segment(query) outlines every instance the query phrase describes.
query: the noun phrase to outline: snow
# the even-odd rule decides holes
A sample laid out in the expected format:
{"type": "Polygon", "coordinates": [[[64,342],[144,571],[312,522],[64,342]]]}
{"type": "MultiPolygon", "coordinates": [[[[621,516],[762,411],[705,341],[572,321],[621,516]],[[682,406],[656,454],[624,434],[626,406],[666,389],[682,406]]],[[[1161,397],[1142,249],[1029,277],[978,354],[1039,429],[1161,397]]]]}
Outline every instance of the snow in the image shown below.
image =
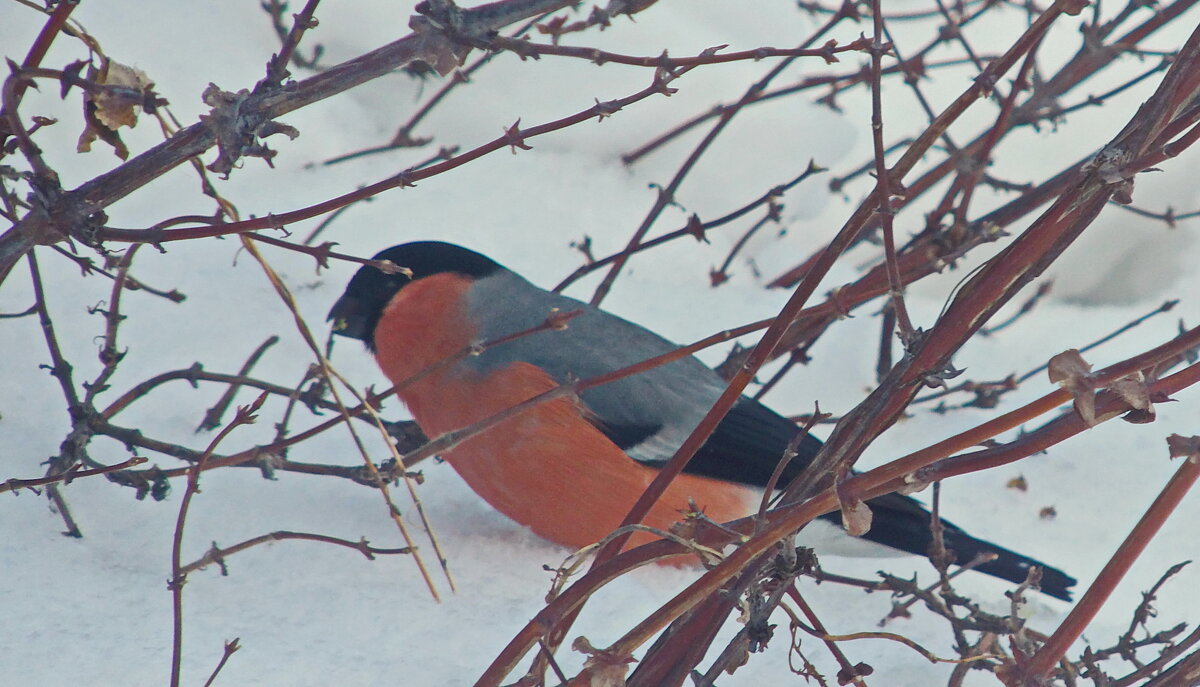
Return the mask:
{"type": "MultiPolygon", "coordinates": [[[[386,556],[370,562],[348,549],[295,540],[257,547],[230,557],[228,577],[213,567],[190,575],[184,593],[184,684],[202,684],[234,636],[243,644],[216,681],[226,685],[469,684],[543,603],[553,567],[568,553],[503,518],[474,495],[448,466],[427,464],[420,493],[458,584],[454,594],[434,571],[442,602],[433,602],[409,556],[386,556]]],[[[532,152],[500,153],[349,209],[326,233],[341,251],[363,256],[408,239],[437,238],[467,244],[549,288],[580,264],[568,242],[591,236],[597,256],[621,249],[665,182],[698,139],[694,132],[632,168],[621,166],[618,155],[716,101],[728,102],[767,68],[765,61],[700,69],[675,83],[680,93],[648,100],[605,120],[530,141],[532,152]]],[[[92,477],[63,489],[84,538],[62,537],[63,520],[32,491],[0,495],[0,660],[8,684],[52,685],[166,684],[171,653],[170,551],[182,484],[163,502],[136,501],[131,491],[92,477]]],[[[968,531],[1060,566],[1080,579],[1081,593],[1173,472],[1163,437],[1196,434],[1196,390],[1186,390],[1150,426],[1111,422],[1009,468],[957,478],[943,486],[943,513],[968,531]],[[1030,481],[1027,493],[1003,487],[1020,473],[1030,481]],[[1038,517],[1051,504],[1057,518],[1038,517]]],[[[1002,335],[973,340],[954,361],[974,379],[994,379],[1035,367],[1063,349],[1085,345],[1170,298],[1183,298],[1179,307],[1086,356],[1098,367],[1158,344],[1199,319],[1196,224],[1173,228],[1110,208],[1052,273],[1056,294],[1002,335]]],[[[238,241],[213,239],[140,249],[132,274],[152,286],[187,293],[185,304],[127,291],[118,347],[130,349],[101,404],[151,375],[200,362],[206,370],[232,373],[268,335],[280,336],[253,374],[287,385],[300,381],[312,358],[269,282],[238,241]]],[[[852,203],[830,198],[820,177],[786,196],[787,236],[765,229],[734,264],[730,283],[710,289],[707,270],[722,261],[745,224],[712,233],[712,246],[683,241],[631,263],[604,307],[683,343],[776,313],[788,295],[761,286],[833,235],[852,203]]],[[[229,91],[253,85],[277,42],[256,2],[84,3],[74,13],[114,58],[146,70],[184,124],[206,111],[198,96],[210,81],[229,91]]],[[[246,216],[282,212],[344,193],[430,156],[427,149],[370,157],[326,169],[312,163],[382,141],[437,85],[394,75],[281,119],[302,131],[295,143],[273,139],[276,170],[252,159],[217,186],[246,216]]],[[[795,97],[745,112],[692,174],[654,233],[680,227],[692,211],[709,220],[802,172],[811,158],[841,175],[869,152],[868,110],[861,94],[842,98],[842,115],[795,97]]],[[[387,547],[403,545],[378,494],[344,480],[283,473],[268,482],[254,469],[205,472],[188,517],[183,559],[274,530],[311,531],[387,547]]],[[[417,128],[442,144],[479,145],[515,121],[538,124],[641,89],[650,81],[646,70],[550,57],[527,64],[505,54],[417,128]]],[[[635,53],[685,55],[725,42],[733,49],[794,44],[814,23],[789,3],[663,2],[582,43],[635,53]]],[[[28,316],[0,324],[4,382],[0,387],[0,478],[39,476],[69,427],[36,320],[28,316]]],[[[813,350],[814,364],[794,371],[768,399],[780,412],[845,411],[871,386],[878,327],[870,305],[828,333],[813,350]]],[[[112,284],[41,248],[38,256],[57,333],[78,382],[96,377],[103,318],[86,310],[108,300],[112,284]]],[[[694,570],[653,566],[609,585],[593,599],[572,632],[605,647],[694,578],[694,570]]],[[[1144,591],[1172,564],[1194,556],[1200,498],[1186,499],[1086,634],[1102,646],[1124,631],[1144,591]]],[[[325,44],[330,64],[404,35],[410,3],[322,4],[311,39],[325,44]]],[[[171,382],[116,417],[116,423],[201,450],[212,438],[193,430],[224,387],[171,382]]],[[[77,156],[78,92],[59,102],[55,84],[27,95],[20,113],[58,116],[52,135],[37,138],[68,189],[119,163],[103,147],[77,156]]],[[[107,210],[113,227],[144,227],[170,216],[213,212],[185,165],[107,210]]],[[[316,329],[356,266],[340,261],[318,274],[307,256],[262,246],[316,329]]],[[[801,586],[832,633],[871,629],[891,606],[886,595],[805,581],[801,586]]],[[[927,445],[986,419],[983,410],[936,415],[925,409],[890,430],[863,458],[864,468],[927,445]]],[[[869,662],[885,684],[937,684],[950,672],[893,642],[860,641],[842,647],[853,661],[869,662]]],[[[1028,153],[1008,156],[1001,176],[1027,180],[1090,153],[1073,138],[1024,130],[1012,139],[1028,153]]],[[[1193,152],[1138,184],[1137,200],[1148,207],[1194,210],[1200,198],[1186,170],[1197,162],[1193,152]]],[[[771,646],[721,685],[789,684],[786,618],[771,646]]],[[[1200,617],[1194,593],[1200,573],[1189,567],[1159,594],[1157,630],[1200,617]]],[[[917,324],[932,324],[950,287],[985,255],[909,291],[917,324]]],[[[2,52],[19,61],[42,22],[36,13],[9,3],[0,26],[2,52]]],[[[934,579],[924,559],[827,559],[826,569],[869,578],[877,569],[934,579]]],[[[291,459],[353,465],[360,461],[343,430],[303,443],[291,459]]],[[[942,656],[952,656],[946,626],[918,610],[916,618],[889,625],[942,656]]],[[[360,386],[385,383],[368,354],[340,340],[332,360],[360,386]]],[[[1077,115],[1085,125],[1116,133],[1149,87],[1130,97],[1077,115]]],[[[270,440],[283,405],[271,400],[257,425],[237,429],[219,451],[228,452],[270,440]]],[[[0,313],[25,310],[33,298],[23,262],[0,289],[0,313]]],[[[1007,610],[1004,583],[966,574],[959,587],[999,613],[1007,610]]],[[[1051,632],[1070,607],[1041,597],[1030,604],[1031,625],[1051,632]]],[[[907,91],[896,88],[889,133],[922,122],[907,91]]],[[[60,36],[44,63],[56,68],[84,55],[77,42],[60,36]]],[[[123,137],[135,154],[156,143],[157,127],[147,119],[123,137]]],[[[853,279],[873,249],[855,252],[834,269],[829,286],[853,279]]],[[[97,439],[89,451],[101,463],[119,463],[129,455],[116,441],[97,439]]],[[[1003,401],[1009,410],[1050,390],[1040,375],[1003,401]]],[[[829,676],[837,670],[820,643],[808,639],[802,650],[829,676]]],[[[1061,30],[1064,57],[1075,46],[1074,20],[1061,30]]],[[[568,291],[586,300],[597,280],[595,274],[568,291]]],[[[564,648],[558,659],[569,674],[583,658],[564,648]]],[[[291,228],[298,238],[317,225],[312,220],[291,228]]],[[[392,401],[384,415],[401,419],[404,409],[392,401]]],[[[413,515],[402,489],[395,489],[401,509],[413,515]]],[[[728,349],[701,355],[716,364],[728,349]]],[[[293,427],[317,423],[303,412],[293,427]]],[[[865,25],[836,35],[850,41],[865,25]]],[[[180,465],[154,454],[161,468],[180,465]]]]}

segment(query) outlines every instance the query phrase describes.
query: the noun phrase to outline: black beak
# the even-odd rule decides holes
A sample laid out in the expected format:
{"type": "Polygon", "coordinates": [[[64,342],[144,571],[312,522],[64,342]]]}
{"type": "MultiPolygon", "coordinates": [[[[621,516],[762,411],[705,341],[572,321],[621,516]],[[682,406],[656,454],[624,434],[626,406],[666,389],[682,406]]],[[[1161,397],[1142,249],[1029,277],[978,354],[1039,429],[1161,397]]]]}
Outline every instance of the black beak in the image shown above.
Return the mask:
{"type": "Polygon", "coordinates": [[[372,332],[364,309],[358,299],[346,293],[338,300],[330,311],[326,321],[332,322],[332,333],[339,335],[360,340],[370,344],[372,332]]]}

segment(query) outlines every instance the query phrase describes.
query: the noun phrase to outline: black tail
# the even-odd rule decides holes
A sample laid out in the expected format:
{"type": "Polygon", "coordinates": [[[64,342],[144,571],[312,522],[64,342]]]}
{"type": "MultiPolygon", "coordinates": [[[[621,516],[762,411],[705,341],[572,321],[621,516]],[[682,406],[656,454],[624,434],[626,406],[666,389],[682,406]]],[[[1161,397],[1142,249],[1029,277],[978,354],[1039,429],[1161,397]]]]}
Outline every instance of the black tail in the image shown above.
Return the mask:
{"type": "MultiPolygon", "coordinates": [[[[798,430],[794,423],[753,400],[743,397],[730,411],[686,468],[688,472],[718,479],[765,487],[786,448],[798,430]]],[[[1069,588],[1077,581],[1061,571],[1001,547],[973,538],[951,523],[943,521],[945,546],[955,552],[955,562],[960,565],[969,563],[982,553],[994,553],[997,558],[974,569],[1018,584],[1025,581],[1029,568],[1036,565],[1042,568],[1041,590],[1046,594],[1064,600],[1070,600],[1069,588]]],[[[875,515],[871,529],[863,538],[895,549],[923,556],[929,556],[932,539],[929,511],[914,499],[898,494],[889,494],[867,501],[875,515]]],[[[821,441],[809,435],[798,448],[799,455],[784,470],[778,486],[783,487],[805,470],[821,446],[821,441]]],[[[833,512],[821,517],[841,526],[841,513],[833,512]]]]}
{"type": "MultiPolygon", "coordinates": [[[[1071,599],[1070,587],[1077,581],[1060,570],[1028,557],[988,542],[973,537],[948,521],[943,520],[944,532],[943,538],[946,548],[954,552],[954,564],[965,565],[981,554],[990,553],[996,555],[995,559],[977,566],[975,570],[1018,584],[1025,581],[1030,567],[1037,566],[1043,570],[1039,589],[1047,595],[1067,601],[1071,599]]],[[[890,494],[867,501],[874,514],[872,528],[863,538],[906,552],[928,556],[933,539],[930,527],[930,513],[920,504],[911,498],[897,494],[890,494]]],[[[834,512],[823,516],[840,523],[840,513],[834,512]]]]}
{"type": "Polygon", "coordinates": [[[1016,583],[1024,582],[1031,566],[1041,567],[1042,574],[1039,586],[1042,592],[1050,596],[1066,601],[1071,601],[1071,588],[1077,581],[1060,570],[1028,557],[988,542],[976,539],[956,528],[952,530],[948,528],[945,533],[944,539],[947,548],[955,551],[957,563],[964,564],[974,559],[981,554],[990,553],[996,555],[995,559],[973,569],[1016,583]]]}

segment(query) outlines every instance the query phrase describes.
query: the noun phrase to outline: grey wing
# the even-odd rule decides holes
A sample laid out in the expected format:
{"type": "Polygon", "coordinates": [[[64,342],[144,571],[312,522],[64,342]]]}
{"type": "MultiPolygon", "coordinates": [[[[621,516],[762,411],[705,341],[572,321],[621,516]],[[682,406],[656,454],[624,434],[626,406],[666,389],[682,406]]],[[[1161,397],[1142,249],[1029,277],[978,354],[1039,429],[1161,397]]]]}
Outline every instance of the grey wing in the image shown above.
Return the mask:
{"type": "MultiPolygon", "coordinates": [[[[568,297],[543,291],[514,273],[502,271],[479,280],[471,289],[469,300],[470,314],[485,341],[539,326],[554,309],[564,312],[579,310],[583,312],[569,321],[566,331],[540,332],[494,347],[467,362],[484,371],[519,361],[535,364],[559,380],[586,379],[620,369],[678,348],[675,344],[635,324],[568,297]]],[[[670,457],[701,419],[725,387],[723,381],[699,360],[689,357],[582,392],[581,396],[600,429],[636,460],[658,464],[670,457]]]]}

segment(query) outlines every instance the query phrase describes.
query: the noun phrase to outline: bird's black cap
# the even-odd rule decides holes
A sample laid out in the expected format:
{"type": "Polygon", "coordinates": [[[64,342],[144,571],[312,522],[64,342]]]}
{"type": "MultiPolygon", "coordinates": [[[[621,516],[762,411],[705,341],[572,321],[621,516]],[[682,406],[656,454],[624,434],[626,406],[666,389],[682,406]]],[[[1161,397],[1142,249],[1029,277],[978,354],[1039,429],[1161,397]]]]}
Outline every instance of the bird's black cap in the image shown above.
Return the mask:
{"type": "Polygon", "coordinates": [[[328,319],[333,322],[332,333],[361,340],[373,349],[373,333],[383,310],[397,292],[410,282],[440,273],[455,273],[474,278],[482,278],[504,268],[501,265],[481,254],[453,244],[434,241],[421,241],[394,246],[375,255],[374,260],[388,260],[405,271],[388,273],[373,266],[362,266],[351,280],[342,296],[329,312],[328,319]]]}

